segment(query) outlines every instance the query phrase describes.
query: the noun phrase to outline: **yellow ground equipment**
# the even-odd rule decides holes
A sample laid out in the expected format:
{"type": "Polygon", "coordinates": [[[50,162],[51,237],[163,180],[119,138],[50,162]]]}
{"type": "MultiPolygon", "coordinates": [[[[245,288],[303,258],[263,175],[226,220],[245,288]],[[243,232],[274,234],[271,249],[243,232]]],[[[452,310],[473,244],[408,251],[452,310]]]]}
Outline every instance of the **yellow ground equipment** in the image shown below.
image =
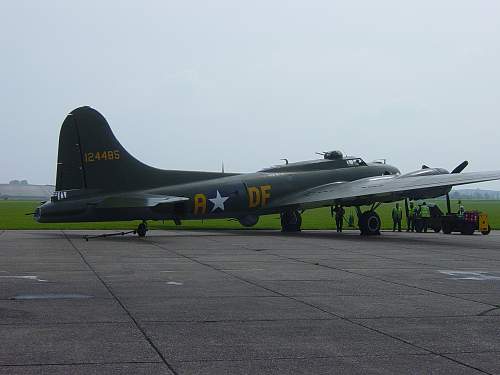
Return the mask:
{"type": "Polygon", "coordinates": [[[486,213],[480,213],[479,216],[479,228],[478,228],[481,233],[485,235],[489,234],[491,230],[488,219],[488,214],[486,213]]]}
{"type": "Polygon", "coordinates": [[[483,235],[488,235],[491,230],[488,220],[488,215],[485,213],[481,213],[477,211],[466,211],[463,215],[459,215],[454,213],[446,215],[441,218],[442,226],[443,233],[448,234],[455,232],[459,232],[463,234],[472,235],[475,230],[479,230],[483,235]]]}

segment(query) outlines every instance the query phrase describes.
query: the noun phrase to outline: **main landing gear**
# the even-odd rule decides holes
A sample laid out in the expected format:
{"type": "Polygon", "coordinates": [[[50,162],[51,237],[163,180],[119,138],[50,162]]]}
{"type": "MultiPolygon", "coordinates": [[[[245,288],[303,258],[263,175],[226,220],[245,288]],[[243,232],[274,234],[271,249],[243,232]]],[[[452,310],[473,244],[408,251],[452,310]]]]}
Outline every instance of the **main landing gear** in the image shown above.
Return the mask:
{"type": "Polygon", "coordinates": [[[143,222],[139,224],[137,229],[136,232],[139,237],[145,237],[146,234],[148,230],[147,222],[145,221],[143,221],[143,222]]]}
{"type": "Polygon", "coordinates": [[[360,207],[357,207],[358,221],[358,225],[362,235],[380,235],[381,224],[381,220],[379,216],[375,210],[379,205],[372,205],[371,209],[362,213],[360,207]]]}
{"type": "Polygon", "coordinates": [[[297,210],[290,209],[280,213],[282,232],[298,232],[301,230],[301,226],[302,222],[301,213],[297,210]]]}

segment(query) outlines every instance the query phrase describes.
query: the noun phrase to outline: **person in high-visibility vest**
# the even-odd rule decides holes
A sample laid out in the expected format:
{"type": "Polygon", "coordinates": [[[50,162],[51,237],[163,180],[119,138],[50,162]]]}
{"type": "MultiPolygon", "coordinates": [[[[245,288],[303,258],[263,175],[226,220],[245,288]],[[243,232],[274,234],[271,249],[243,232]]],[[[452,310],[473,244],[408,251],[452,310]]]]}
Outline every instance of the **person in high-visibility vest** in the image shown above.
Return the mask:
{"type": "Polygon", "coordinates": [[[415,226],[415,219],[416,213],[413,201],[411,201],[409,205],[408,215],[407,220],[407,232],[412,231],[410,232],[414,232],[415,226]]]}
{"type": "Polygon", "coordinates": [[[393,227],[393,233],[396,229],[396,227],[398,228],[398,232],[401,232],[402,212],[402,210],[398,203],[396,203],[396,204],[392,211],[393,227]]]}
{"type": "Polygon", "coordinates": [[[423,202],[420,208],[420,216],[422,220],[423,226],[423,230],[426,234],[428,227],[428,221],[430,218],[430,210],[428,206],[427,207],[426,202],[423,202]]]}

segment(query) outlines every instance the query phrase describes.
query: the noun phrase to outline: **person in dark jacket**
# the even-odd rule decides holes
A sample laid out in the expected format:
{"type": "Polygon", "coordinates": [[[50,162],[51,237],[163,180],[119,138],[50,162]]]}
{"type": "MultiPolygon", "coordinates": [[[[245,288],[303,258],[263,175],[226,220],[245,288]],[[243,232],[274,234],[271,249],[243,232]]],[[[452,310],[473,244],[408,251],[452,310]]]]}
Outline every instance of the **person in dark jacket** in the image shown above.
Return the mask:
{"type": "Polygon", "coordinates": [[[338,205],[337,204],[333,210],[334,214],[335,212],[335,216],[336,226],[337,232],[342,232],[343,226],[343,221],[345,213],[345,211],[343,207],[338,205]]]}

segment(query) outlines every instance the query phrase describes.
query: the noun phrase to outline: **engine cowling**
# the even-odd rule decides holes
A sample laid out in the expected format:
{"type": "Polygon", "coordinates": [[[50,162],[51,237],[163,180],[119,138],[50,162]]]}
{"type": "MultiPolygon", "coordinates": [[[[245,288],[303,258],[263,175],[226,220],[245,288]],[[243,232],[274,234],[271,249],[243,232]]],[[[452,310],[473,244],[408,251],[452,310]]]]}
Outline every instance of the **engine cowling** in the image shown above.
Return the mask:
{"type": "Polygon", "coordinates": [[[442,168],[427,168],[429,167],[407,173],[401,176],[402,177],[415,177],[433,175],[445,174],[449,174],[449,173],[446,169],[442,168]]]}

